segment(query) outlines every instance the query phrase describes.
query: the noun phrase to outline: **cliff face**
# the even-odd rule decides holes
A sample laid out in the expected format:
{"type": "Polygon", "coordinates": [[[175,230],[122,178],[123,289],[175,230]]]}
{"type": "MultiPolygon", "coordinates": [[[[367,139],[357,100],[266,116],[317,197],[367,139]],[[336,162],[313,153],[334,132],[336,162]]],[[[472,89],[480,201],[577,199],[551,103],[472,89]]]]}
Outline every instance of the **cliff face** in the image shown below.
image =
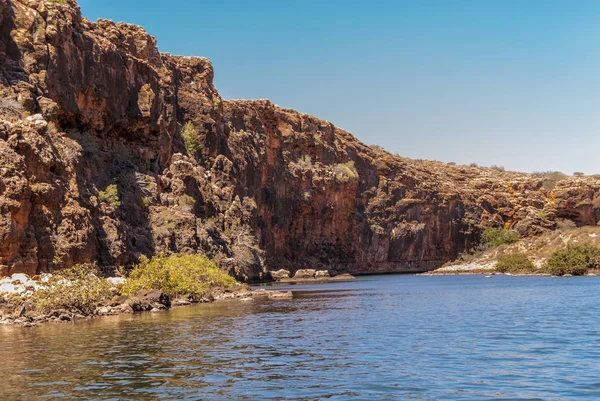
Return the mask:
{"type": "Polygon", "coordinates": [[[239,277],[253,279],[264,277],[266,269],[320,268],[355,273],[424,271],[438,266],[477,244],[482,228],[493,226],[513,228],[526,237],[554,229],[558,218],[569,218],[581,225],[595,225],[600,219],[600,181],[589,177],[572,177],[550,186],[539,176],[401,158],[360,143],[355,137],[326,121],[276,106],[269,101],[223,101],[213,85],[213,68],[207,59],[179,57],[159,53],[154,39],[137,26],[101,20],[93,23],[82,18],[73,0],[60,4],[39,0],[0,0],[0,274],[47,271],[89,261],[105,266],[133,264],[140,256],[164,252],[206,252],[239,277]]]}

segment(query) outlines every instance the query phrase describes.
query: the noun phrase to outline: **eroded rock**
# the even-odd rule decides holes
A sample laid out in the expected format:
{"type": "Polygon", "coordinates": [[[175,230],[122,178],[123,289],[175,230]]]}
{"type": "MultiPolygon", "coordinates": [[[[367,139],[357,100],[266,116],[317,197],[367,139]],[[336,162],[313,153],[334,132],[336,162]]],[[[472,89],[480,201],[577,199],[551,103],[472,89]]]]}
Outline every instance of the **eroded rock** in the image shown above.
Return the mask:
{"type": "Polygon", "coordinates": [[[275,281],[279,281],[283,279],[287,279],[290,278],[290,270],[280,269],[278,270],[269,272],[270,278],[274,280],[275,281]]]}
{"type": "Polygon", "coordinates": [[[96,262],[103,267],[134,264],[141,256],[162,252],[209,253],[216,256],[221,268],[244,280],[264,279],[266,268],[276,266],[294,272],[311,269],[358,273],[418,272],[438,267],[479,243],[481,232],[488,227],[507,227],[527,237],[555,229],[557,219],[569,219],[580,225],[596,225],[600,219],[600,183],[595,177],[568,177],[551,184],[542,176],[397,157],[377,147],[369,147],[328,121],[280,107],[267,100],[223,100],[214,86],[212,64],[205,58],[160,54],[155,39],[138,26],[104,20],[92,22],[83,18],[74,0],[64,4],[38,0],[0,0],[0,100],[0,275],[49,272],[79,263],[96,262]],[[107,196],[112,185],[117,199],[107,196]]]}
{"type": "Polygon", "coordinates": [[[315,269],[301,269],[296,271],[293,277],[293,279],[297,280],[302,279],[314,279],[316,274],[317,273],[315,269]]]}
{"type": "Polygon", "coordinates": [[[327,279],[331,278],[329,271],[325,270],[320,270],[315,272],[315,278],[318,279],[327,279]]]}

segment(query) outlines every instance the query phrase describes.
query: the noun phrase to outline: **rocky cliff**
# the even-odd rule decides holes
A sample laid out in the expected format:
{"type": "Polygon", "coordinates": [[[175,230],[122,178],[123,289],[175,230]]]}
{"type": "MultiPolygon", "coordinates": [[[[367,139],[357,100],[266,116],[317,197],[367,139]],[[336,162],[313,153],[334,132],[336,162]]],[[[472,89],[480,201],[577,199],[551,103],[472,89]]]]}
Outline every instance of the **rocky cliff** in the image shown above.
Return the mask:
{"type": "Polygon", "coordinates": [[[102,20],[91,22],[82,17],[75,1],[0,0],[0,274],[47,271],[82,262],[95,262],[104,267],[133,264],[140,256],[164,252],[206,252],[239,278],[262,279],[268,269],[326,268],[337,272],[368,273],[424,271],[441,265],[476,244],[483,228],[493,226],[511,227],[525,237],[554,229],[558,218],[568,218],[580,225],[595,225],[600,218],[600,181],[590,177],[571,177],[549,185],[544,176],[405,159],[366,145],[329,122],[277,106],[268,100],[230,101],[222,99],[213,84],[213,65],[204,58],[180,57],[159,53],[154,39],[138,26],[102,20]]]}

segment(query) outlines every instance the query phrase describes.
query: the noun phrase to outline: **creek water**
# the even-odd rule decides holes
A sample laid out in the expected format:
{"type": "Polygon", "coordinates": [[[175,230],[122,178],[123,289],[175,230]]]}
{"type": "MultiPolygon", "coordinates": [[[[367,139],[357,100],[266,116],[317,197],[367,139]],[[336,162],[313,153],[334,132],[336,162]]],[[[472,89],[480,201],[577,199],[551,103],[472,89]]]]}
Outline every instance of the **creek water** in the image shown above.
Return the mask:
{"type": "Polygon", "coordinates": [[[11,327],[0,328],[0,393],[2,400],[75,399],[150,400],[455,400],[600,400],[600,277],[565,278],[493,276],[422,276],[391,275],[359,278],[351,282],[281,287],[294,290],[294,300],[236,303],[201,304],[165,312],[104,318],[60,325],[50,324],[31,329],[11,327]]]}

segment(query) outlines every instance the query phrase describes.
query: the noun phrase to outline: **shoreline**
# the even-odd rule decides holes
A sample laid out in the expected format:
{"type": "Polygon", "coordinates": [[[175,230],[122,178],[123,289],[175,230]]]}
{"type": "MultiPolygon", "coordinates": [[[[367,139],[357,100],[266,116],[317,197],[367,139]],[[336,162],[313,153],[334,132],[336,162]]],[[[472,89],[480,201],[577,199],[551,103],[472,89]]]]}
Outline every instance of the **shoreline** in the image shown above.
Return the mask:
{"type": "MultiPolygon", "coordinates": [[[[249,284],[241,284],[231,288],[215,288],[203,297],[196,297],[189,295],[170,296],[158,290],[145,290],[131,296],[119,295],[99,303],[95,313],[86,315],[62,310],[57,310],[46,314],[27,309],[25,305],[21,306],[9,304],[0,296],[0,327],[17,327],[28,328],[39,327],[46,324],[62,324],[79,322],[111,316],[128,315],[135,315],[146,312],[156,313],[204,303],[272,301],[281,300],[292,300],[294,296],[291,290],[283,291],[262,288],[267,286],[271,287],[292,285],[323,284],[352,281],[355,277],[345,274],[337,280],[333,277],[306,279],[290,279],[266,282],[252,283],[254,290],[249,284]],[[13,312],[7,312],[7,307],[12,307],[13,312]]],[[[485,276],[489,278],[495,276],[528,277],[564,278],[573,277],[599,277],[594,273],[578,276],[569,275],[555,276],[544,273],[504,273],[487,270],[455,270],[438,272],[434,271],[410,274],[416,276],[485,276]]]]}
{"type": "Polygon", "coordinates": [[[527,276],[536,277],[562,278],[575,277],[598,277],[598,274],[593,273],[589,273],[584,275],[577,275],[567,274],[559,276],[557,275],[552,275],[548,273],[505,273],[494,271],[476,270],[470,271],[466,270],[462,271],[456,270],[451,271],[447,271],[439,272],[434,271],[423,273],[415,274],[421,276],[457,276],[478,275],[501,276],[506,276],[523,277],[527,276]]]}
{"type": "Polygon", "coordinates": [[[230,301],[243,302],[286,300],[294,299],[292,291],[283,291],[259,289],[252,290],[248,285],[243,284],[232,288],[217,288],[212,290],[206,295],[202,297],[196,297],[188,295],[170,296],[158,290],[150,290],[142,291],[132,296],[116,296],[111,299],[100,302],[94,313],[87,315],[64,310],[58,310],[47,313],[38,312],[34,310],[27,310],[26,304],[19,306],[5,302],[0,303],[0,326],[7,326],[28,328],[37,327],[46,324],[62,324],[113,316],[138,314],[149,312],[153,313],[164,312],[178,308],[204,303],[213,303],[230,301]]]}
{"type": "Polygon", "coordinates": [[[34,306],[30,297],[48,282],[53,275],[41,275],[30,277],[25,274],[18,273],[0,280],[0,326],[36,327],[46,323],[62,323],[85,320],[99,317],[146,312],[157,312],[194,304],[227,301],[245,302],[281,300],[293,299],[292,290],[283,290],[259,288],[268,285],[290,285],[349,281],[355,278],[349,274],[341,274],[334,276],[327,274],[315,274],[313,270],[304,270],[314,275],[303,275],[299,277],[278,277],[274,281],[247,284],[239,283],[231,287],[216,285],[201,296],[186,294],[168,294],[160,290],[141,290],[132,295],[123,295],[121,288],[126,282],[124,278],[110,277],[103,279],[110,283],[112,296],[96,301],[93,310],[76,308],[59,307],[44,311],[34,306]],[[254,289],[250,285],[257,285],[254,289]]]}

